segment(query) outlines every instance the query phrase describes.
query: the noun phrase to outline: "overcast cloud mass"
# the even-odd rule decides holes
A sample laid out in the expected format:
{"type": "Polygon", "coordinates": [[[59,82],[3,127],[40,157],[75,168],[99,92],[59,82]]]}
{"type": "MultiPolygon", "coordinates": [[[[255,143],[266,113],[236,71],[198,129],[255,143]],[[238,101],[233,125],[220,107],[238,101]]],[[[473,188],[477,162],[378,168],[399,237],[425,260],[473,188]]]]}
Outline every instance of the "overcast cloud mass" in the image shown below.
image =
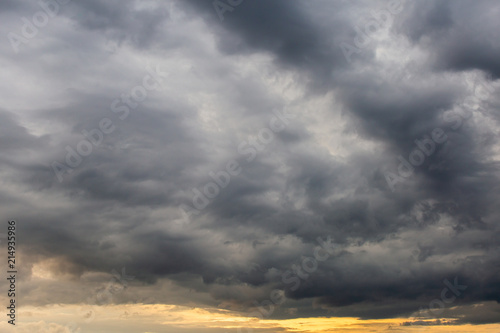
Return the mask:
{"type": "MultiPolygon", "coordinates": [[[[0,120],[1,219],[17,221],[18,288],[16,329],[7,323],[4,312],[1,332],[236,332],[238,326],[215,321],[198,326],[186,323],[205,320],[201,312],[191,318],[175,312],[185,308],[248,319],[259,312],[262,320],[241,325],[257,332],[333,332],[333,328],[283,328],[281,320],[303,318],[357,318],[361,321],[398,319],[401,324],[380,328],[408,332],[435,326],[461,327],[470,323],[479,333],[500,322],[500,146],[498,142],[500,131],[500,3],[496,1],[470,1],[184,0],[62,0],[24,1],[5,0],[0,3],[0,62],[2,66],[0,120]],[[132,305],[144,306],[144,314],[170,305],[162,314],[135,320],[132,305]],[[438,309],[423,317],[422,309],[438,309]],[[47,308],[51,318],[41,315],[47,308]]],[[[9,303],[7,279],[0,280],[2,308],[9,303]]],[[[1,243],[6,250],[7,223],[3,223],[1,243]]]]}

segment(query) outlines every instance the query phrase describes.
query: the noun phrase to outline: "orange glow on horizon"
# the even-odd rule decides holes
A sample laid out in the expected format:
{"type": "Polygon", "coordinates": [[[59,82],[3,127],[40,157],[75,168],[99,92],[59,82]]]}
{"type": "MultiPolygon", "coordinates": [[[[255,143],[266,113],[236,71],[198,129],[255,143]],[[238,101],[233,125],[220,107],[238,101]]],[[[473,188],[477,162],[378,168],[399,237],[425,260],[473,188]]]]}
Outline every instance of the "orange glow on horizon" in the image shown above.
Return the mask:
{"type": "MultiPolygon", "coordinates": [[[[438,332],[447,333],[500,332],[500,324],[480,325],[459,325],[403,326],[402,323],[407,322],[408,318],[401,318],[370,320],[363,320],[356,318],[333,317],[301,318],[282,320],[258,320],[254,318],[249,318],[228,310],[157,304],[126,304],[122,305],[90,306],[95,314],[90,321],[84,318],[84,312],[89,310],[89,305],[53,305],[41,307],[26,306],[19,309],[20,316],[23,320],[18,327],[20,332],[29,331],[29,325],[55,325],[62,324],[72,321],[82,328],[82,332],[93,331],[102,328],[104,332],[106,327],[123,327],[122,333],[139,332],[129,325],[133,324],[141,328],[141,332],[176,332],[180,330],[188,332],[211,332],[215,329],[245,333],[247,328],[252,328],[254,333],[265,332],[321,333],[410,332],[438,332]]],[[[0,332],[11,332],[4,330],[0,324],[0,332]]]]}

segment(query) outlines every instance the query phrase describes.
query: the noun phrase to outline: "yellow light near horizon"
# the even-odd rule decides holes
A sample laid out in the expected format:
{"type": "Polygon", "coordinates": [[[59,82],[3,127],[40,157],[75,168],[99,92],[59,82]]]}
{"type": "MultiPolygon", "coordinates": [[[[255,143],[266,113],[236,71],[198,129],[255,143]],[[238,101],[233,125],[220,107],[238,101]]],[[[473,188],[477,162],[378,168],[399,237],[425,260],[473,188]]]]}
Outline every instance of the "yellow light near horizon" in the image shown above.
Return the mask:
{"type": "MultiPolygon", "coordinates": [[[[160,326],[164,332],[174,332],[178,329],[201,332],[211,332],[215,329],[234,329],[235,333],[239,327],[242,332],[246,332],[245,328],[252,328],[255,333],[261,332],[318,333],[360,333],[371,332],[375,333],[384,332],[411,332],[470,333],[479,332],[496,333],[500,332],[500,324],[480,325],[404,326],[401,325],[408,319],[402,318],[371,320],[364,320],[357,318],[327,318],[323,317],[315,318],[302,318],[282,320],[260,320],[243,316],[232,311],[220,309],[158,304],[124,304],[118,305],[95,306],[96,312],[91,324],[95,327],[105,327],[111,323],[116,327],[123,327],[123,333],[137,332],[127,329],[131,322],[138,324],[147,332],[156,332],[160,326]],[[123,314],[130,314],[125,319],[123,314]]],[[[83,305],[53,305],[41,307],[28,306],[19,308],[19,317],[24,319],[20,327],[39,321],[43,321],[48,324],[62,324],[69,321],[89,325],[83,321],[81,309],[83,305]]]]}

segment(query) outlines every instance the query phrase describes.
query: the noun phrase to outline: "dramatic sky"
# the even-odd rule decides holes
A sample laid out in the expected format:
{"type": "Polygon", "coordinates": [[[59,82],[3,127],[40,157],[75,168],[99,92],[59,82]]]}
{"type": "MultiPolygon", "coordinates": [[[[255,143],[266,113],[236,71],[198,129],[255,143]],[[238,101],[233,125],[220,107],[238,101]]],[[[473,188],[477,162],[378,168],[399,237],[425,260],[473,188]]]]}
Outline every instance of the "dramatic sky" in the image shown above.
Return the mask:
{"type": "Polygon", "coordinates": [[[8,285],[5,262],[0,281],[1,333],[150,333],[393,332],[500,332],[500,94],[500,1],[187,0],[1,0],[0,5],[0,101],[0,218],[0,244],[6,262],[7,220],[17,221],[16,327],[7,323],[8,285]]]}

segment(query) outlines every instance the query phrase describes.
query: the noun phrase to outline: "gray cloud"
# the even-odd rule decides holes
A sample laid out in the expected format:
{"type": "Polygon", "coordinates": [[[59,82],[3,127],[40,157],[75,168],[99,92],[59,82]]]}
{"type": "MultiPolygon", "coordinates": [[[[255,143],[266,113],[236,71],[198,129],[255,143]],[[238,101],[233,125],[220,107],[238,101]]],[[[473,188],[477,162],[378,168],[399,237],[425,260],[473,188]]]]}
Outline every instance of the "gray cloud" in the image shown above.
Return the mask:
{"type": "MultiPolygon", "coordinates": [[[[7,70],[1,88],[6,100],[0,113],[0,158],[5,185],[0,191],[2,216],[18,220],[23,251],[32,266],[50,257],[59,261],[49,268],[62,279],[81,279],[87,274],[125,267],[135,277],[133,299],[121,298],[119,302],[144,301],[139,290],[147,290],[160,302],[169,302],[149,289],[171,281],[185,293],[174,298],[184,305],[191,296],[199,303],[245,311],[251,309],[252,301],[265,299],[273,288],[282,288],[291,301],[273,314],[277,318],[330,315],[372,318],[408,316],[440,295],[444,279],[458,278],[468,288],[454,304],[464,306],[462,322],[479,323],[498,322],[499,283],[498,172],[498,50],[494,14],[498,6],[494,1],[407,3],[390,28],[383,32],[349,64],[338,44],[352,41],[373,10],[385,9],[386,2],[270,1],[244,1],[220,21],[211,1],[92,1],[68,3],[16,56],[8,42],[1,46],[1,58],[7,70]],[[103,118],[109,118],[116,128],[60,182],[50,166],[54,160],[65,164],[66,146],[75,147],[85,138],[81,131],[96,129],[103,118]],[[339,250],[294,291],[281,279],[282,273],[314,252],[318,237],[330,235],[339,250]],[[212,181],[208,173],[220,171],[234,158],[242,169],[199,214],[186,219],[179,205],[193,206],[193,191],[212,181]],[[157,65],[168,74],[158,91],[151,91],[124,120],[110,106],[142,81],[148,67],[157,65]],[[447,136],[392,192],[385,179],[387,170],[397,174],[401,156],[408,160],[418,141],[430,136],[437,127],[447,136]],[[288,109],[296,117],[249,161],[248,155],[239,151],[240,144],[258,138],[259,131],[269,125],[273,110],[288,109]],[[477,87],[483,84],[491,89],[485,98],[477,98],[477,87]],[[480,315],[472,305],[484,302],[490,311],[480,315]],[[477,105],[463,107],[465,98],[472,97],[477,105]]],[[[6,20],[0,34],[21,30],[22,18],[41,8],[7,1],[0,18],[6,20]]],[[[35,288],[22,297],[36,305],[45,303],[35,288]]],[[[45,302],[78,303],[79,299],[59,294],[45,302]]]]}

